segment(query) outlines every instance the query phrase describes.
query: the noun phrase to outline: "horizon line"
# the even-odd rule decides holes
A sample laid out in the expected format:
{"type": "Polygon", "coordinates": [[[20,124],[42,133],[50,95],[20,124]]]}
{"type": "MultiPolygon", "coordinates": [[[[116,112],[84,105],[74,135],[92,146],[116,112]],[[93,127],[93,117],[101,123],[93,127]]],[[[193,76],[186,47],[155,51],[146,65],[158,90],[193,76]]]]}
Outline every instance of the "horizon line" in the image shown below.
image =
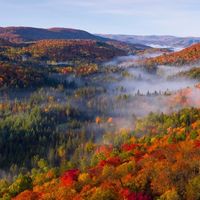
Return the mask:
{"type": "Polygon", "coordinates": [[[8,26],[0,26],[0,28],[28,28],[43,29],[47,29],[45,30],[52,29],[65,29],[78,30],[87,32],[94,35],[107,35],[130,36],[142,36],[146,37],[149,36],[153,36],[170,37],[187,38],[200,38],[200,36],[194,36],[190,35],[184,36],[169,34],[154,34],[156,33],[148,34],[136,34],[126,33],[128,34],[124,33],[95,33],[91,32],[88,30],[83,29],[79,28],[66,27],[62,26],[52,26],[48,27],[42,26],[35,26],[19,25],[10,25],[8,26]]]}

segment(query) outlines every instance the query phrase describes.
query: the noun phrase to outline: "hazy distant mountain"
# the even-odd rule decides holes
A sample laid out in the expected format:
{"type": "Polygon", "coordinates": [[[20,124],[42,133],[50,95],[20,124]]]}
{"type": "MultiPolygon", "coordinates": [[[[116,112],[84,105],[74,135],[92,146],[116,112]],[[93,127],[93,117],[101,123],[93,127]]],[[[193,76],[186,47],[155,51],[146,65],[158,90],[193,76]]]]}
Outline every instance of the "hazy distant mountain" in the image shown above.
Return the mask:
{"type": "Polygon", "coordinates": [[[36,41],[46,39],[85,39],[102,40],[100,41],[109,40],[98,36],[91,34],[85,31],[73,29],[63,28],[55,28],[45,29],[41,28],[25,27],[0,27],[0,38],[11,41],[12,42],[23,42],[36,41]]]}
{"type": "Polygon", "coordinates": [[[166,36],[147,36],[129,35],[116,35],[108,34],[104,35],[100,34],[98,36],[104,37],[121,41],[136,44],[141,44],[156,47],[187,47],[193,44],[198,43],[200,42],[200,37],[184,37],[166,36]]]}

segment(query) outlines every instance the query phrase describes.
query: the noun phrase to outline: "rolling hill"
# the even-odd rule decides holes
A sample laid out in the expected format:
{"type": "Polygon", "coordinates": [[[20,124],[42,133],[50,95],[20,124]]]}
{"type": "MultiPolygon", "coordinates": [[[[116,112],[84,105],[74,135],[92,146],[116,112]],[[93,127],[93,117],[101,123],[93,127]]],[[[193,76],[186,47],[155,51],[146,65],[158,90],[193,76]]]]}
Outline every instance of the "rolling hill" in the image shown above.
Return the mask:
{"type": "Polygon", "coordinates": [[[124,42],[107,38],[102,37],[94,35],[85,31],[81,30],[66,28],[52,28],[46,29],[42,28],[26,27],[0,27],[0,47],[1,46],[5,44],[5,41],[11,45],[9,46],[18,45],[27,45],[34,42],[42,40],[91,40],[103,42],[117,49],[124,51],[128,54],[133,54],[137,52],[138,51],[142,51],[146,49],[150,49],[152,48],[142,44],[131,44],[124,42]]]}
{"type": "Polygon", "coordinates": [[[84,60],[98,62],[105,61],[111,59],[116,56],[122,56],[126,55],[126,51],[120,49],[106,43],[94,40],[42,40],[25,48],[23,48],[24,53],[28,53],[31,54],[31,57],[37,60],[50,60],[62,62],[68,60],[72,60],[71,61],[79,59],[80,60],[84,60]]]}
{"type": "Polygon", "coordinates": [[[148,59],[148,64],[154,64],[171,65],[178,65],[193,64],[197,63],[200,59],[200,43],[193,45],[178,52],[171,53],[169,54],[165,54],[161,56],[154,58],[148,59]]]}
{"type": "Polygon", "coordinates": [[[38,174],[19,176],[13,184],[9,188],[7,192],[14,196],[20,194],[14,200],[37,199],[67,199],[71,200],[80,199],[102,200],[106,199],[115,200],[121,199],[128,200],[151,200],[156,199],[165,200],[176,200],[180,199],[195,200],[199,199],[200,178],[199,173],[200,145],[199,134],[200,120],[199,122],[200,110],[192,108],[190,109],[184,109],[176,113],[170,115],[160,114],[151,114],[136,123],[136,132],[145,132],[144,137],[137,138],[130,133],[126,133],[127,140],[123,138],[125,134],[119,133],[115,135],[115,139],[118,138],[118,141],[123,141],[118,146],[108,145],[93,147],[93,156],[91,160],[91,166],[89,166],[83,171],[77,168],[69,169],[62,173],[60,177],[56,175],[55,169],[50,169],[46,168],[38,174]]]}
{"type": "Polygon", "coordinates": [[[42,28],[24,27],[0,27],[0,38],[8,40],[12,42],[25,42],[36,41],[46,39],[87,39],[100,40],[105,41],[109,39],[102,38],[98,36],[93,35],[85,31],[73,29],[63,28],[54,28],[46,29],[42,28]]]}
{"type": "Polygon", "coordinates": [[[200,42],[200,38],[198,37],[184,37],[166,36],[158,36],[154,35],[150,36],[129,35],[118,35],[106,34],[108,35],[99,34],[98,36],[120,41],[135,44],[141,44],[154,47],[187,47],[196,43],[200,42]]]}

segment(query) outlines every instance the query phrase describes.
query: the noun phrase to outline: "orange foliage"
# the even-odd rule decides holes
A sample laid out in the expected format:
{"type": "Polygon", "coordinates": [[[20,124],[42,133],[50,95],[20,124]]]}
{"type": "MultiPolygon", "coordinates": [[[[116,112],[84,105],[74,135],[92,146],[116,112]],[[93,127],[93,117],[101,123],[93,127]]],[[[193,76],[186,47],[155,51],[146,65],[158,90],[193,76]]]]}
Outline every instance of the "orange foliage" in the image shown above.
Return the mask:
{"type": "Polygon", "coordinates": [[[110,124],[113,122],[113,118],[111,116],[109,119],[108,117],[107,123],[111,123],[110,124]]]}
{"type": "Polygon", "coordinates": [[[178,65],[189,64],[194,63],[200,60],[200,43],[193,45],[178,52],[171,53],[169,54],[165,54],[158,57],[154,58],[147,59],[147,64],[150,65],[157,63],[155,64],[178,65]]]}
{"type": "Polygon", "coordinates": [[[51,60],[61,62],[63,62],[71,60],[76,60],[81,59],[79,60],[96,61],[105,61],[111,59],[116,56],[125,55],[124,51],[116,48],[111,45],[101,42],[93,40],[40,40],[34,44],[24,48],[24,53],[29,53],[31,54],[33,58],[41,59],[46,58],[44,59],[51,60]]]}
{"type": "MultiPolygon", "coordinates": [[[[199,134],[197,130],[200,124],[199,119],[198,108],[194,111],[184,112],[179,116],[179,120],[184,117],[187,113],[193,113],[193,118],[191,123],[186,125],[177,122],[176,126],[166,127],[162,130],[164,134],[157,135],[153,134],[149,136],[138,139],[131,137],[122,144],[121,148],[110,145],[103,145],[96,148],[95,155],[100,161],[93,167],[88,167],[87,172],[81,172],[77,169],[69,170],[64,173],[59,179],[54,179],[40,186],[35,186],[32,192],[36,195],[40,194],[39,199],[58,199],[62,200],[67,199],[71,200],[100,199],[147,200],[169,196],[173,196],[177,199],[186,199],[186,187],[189,180],[199,175],[200,145],[199,134]],[[190,137],[190,132],[195,130],[196,139],[190,137]],[[178,139],[185,133],[185,137],[178,139]]],[[[22,193],[15,197],[19,199],[26,195],[26,191],[25,194],[22,193]]],[[[115,137],[122,136],[121,132],[118,136],[116,133],[115,137]]],[[[153,126],[158,129],[156,124],[153,126]]],[[[48,176],[52,177],[51,172],[48,176]]]]}
{"type": "Polygon", "coordinates": [[[41,198],[39,197],[41,197],[39,193],[34,192],[32,191],[26,190],[24,191],[17,196],[18,197],[13,198],[13,200],[37,200],[41,198]]]}
{"type": "Polygon", "coordinates": [[[97,147],[97,148],[95,152],[95,154],[99,154],[100,153],[105,155],[105,157],[109,157],[111,152],[112,152],[113,147],[111,146],[113,145],[106,146],[108,145],[104,145],[97,147]]]}
{"type": "Polygon", "coordinates": [[[96,124],[100,124],[102,121],[100,117],[96,117],[96,121],[95,119],[96,123],[96,124]]]}

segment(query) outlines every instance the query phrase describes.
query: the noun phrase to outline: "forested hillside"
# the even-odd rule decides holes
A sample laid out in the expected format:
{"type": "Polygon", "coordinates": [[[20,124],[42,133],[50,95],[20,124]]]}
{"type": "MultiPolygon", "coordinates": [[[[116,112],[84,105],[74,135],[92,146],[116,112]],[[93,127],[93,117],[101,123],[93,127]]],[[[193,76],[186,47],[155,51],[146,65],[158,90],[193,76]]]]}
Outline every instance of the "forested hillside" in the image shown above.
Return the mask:
{"type": "Polygon", "coordinates": [[[36,168],[30,173],[26,175],[19,175],[14,183],[10,185],[5,181],[0,182],[3,187],[2,194],[14,196],[20,193],[15,199],[86,199],[141,199],[145,200],[156,199],[167,199],[171,200],[182,199],[199,199],[200,195],[199,173],[200,145],[200,120],[199,122],[200,113],[200,109],[185,109],[171,115],[159,114],[151,114],[143,119],[138,120],[135,126],[135,131],[122,130],[117,133],[113,133],[115,137],[113,142],[112,136],[108,135],[106,138],[108,145],[97,145],[90,142],[82,146],[82,156],[89,157],[86,162],[82,163],[81,168],[78,169],[68,165],[63,165],[59,170],[55,168],[50,168],[45,161],[39,161],[36,168]]]}
{"type": "Polygon", "coordinates": [[[198,43],[178,52],[172,53],[171,53],[164,55],[151,59],[148,60],[148,64],[152,64],[169,65],[179,65],[194,64],[198,63],[200,59],[200,44],[198,43]]]}
{"type": "Polygon", "coordinates": [[[25,42],[36,41],[46,39],[84,39],[103,40],[101,41],[106,40],[100,37],[96,36],[95,36],[85,31],[73,29],[61,28],[55,28],[45,29],[41,28],[25,27],[0,27],[0,38],[2,38],[8,40],[12,42],[18,42],[16,43],[25,42]]]}
{"type": "MultiPolygon", "coordinates": [[[[200,84],[200,70],[199,66],[200,56],[199,44],[190,47],[175,53],[171,53],[166,49],[156,49],[141,45],[135,45],[111,40],[105,41],[94,39],[49,39],[55,32],[59,34],[74,31],[59,29],[45,30],[48,38],[30,42],[31,33],[23,32],[18,28],[16,33],[11,29],[14,40],[0,39],[0,200],[7,200],[170,200],[200,200],[200,194],[200,84]],[[19,39],[23,36],[24,40],[19,39]]],[[[44,30],[30,30],[33,31],[42,31],[41,38],[44,30]]]]}

